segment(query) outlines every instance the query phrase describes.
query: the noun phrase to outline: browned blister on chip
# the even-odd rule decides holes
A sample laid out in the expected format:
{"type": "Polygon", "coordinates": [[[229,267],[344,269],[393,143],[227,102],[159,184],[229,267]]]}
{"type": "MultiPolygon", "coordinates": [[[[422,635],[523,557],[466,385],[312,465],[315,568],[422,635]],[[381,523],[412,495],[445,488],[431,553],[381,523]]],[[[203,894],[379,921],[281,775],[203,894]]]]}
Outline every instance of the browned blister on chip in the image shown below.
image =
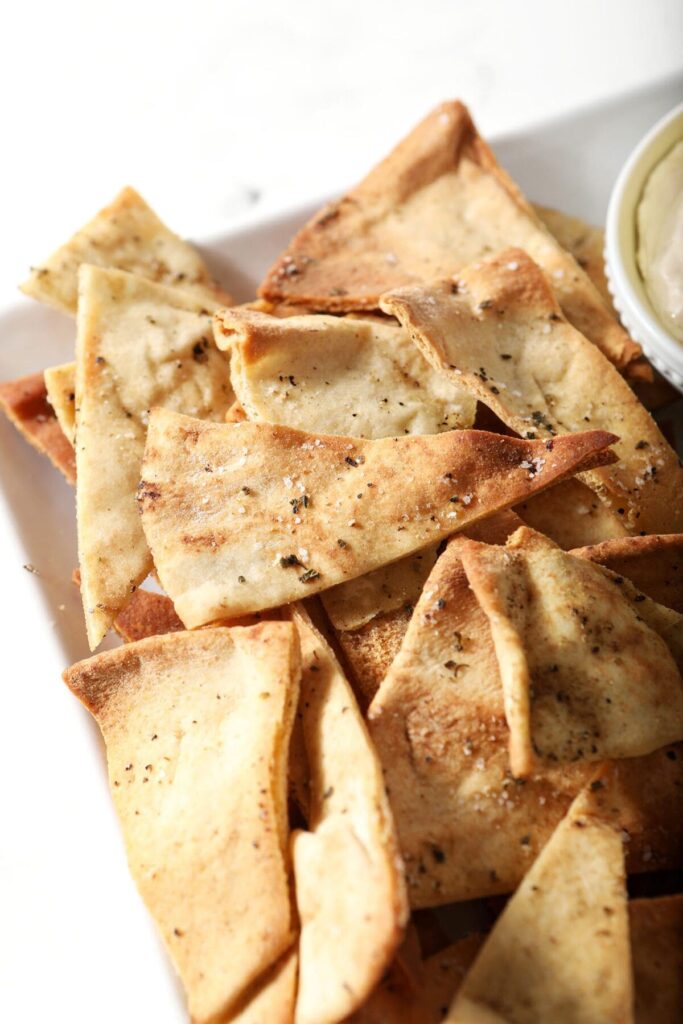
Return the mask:
{"type": "Polygon", "coordinates": [[[106,743],[110,785],[124,835],[129,866],[143,898],[158,925],[183,982],[193,1020],[207,1023],[228,1012],[240,997],[293,943],[295,924],[288,879],[286,780],[288,743],[297,700],[300,668],[298,644],[291,623],[269,623],[249,628],[215,629],[155,637],[100,654],[65,671],[65,681],[97,719],[106,743]]]}
{"type": "Polygon", "coordinates": [[[302,649],[301,714],[304,740],[311,779],[308,830],[293,835],[293,854],[297,902],[301,924],[299,982],[295,1020],[299,1024],[332,1024],[345,1018],[363,1003],[392,960],[402,936],[407,916],[407,904],[403,875],[390,808],[384,789],[381,767],[352,692],[331,650],[301,608],[293,614],[302,649]]]}
{"type": "Polygon", "coordinates": [[[380,294],[391,289],[450,277],[465,265],[511,245],[526,250],[550,278],[567,318],[621,368],[641,353],[575,259],[562,248],[500,165],[477,131],[465,106],[457,101],[443,104],[426,117],[364,181],[340,200],[327,206],[300,231],[271,269],[260,290],[266,299],[302,302],[314,309],[335,312],[378,308],[380,294]]]}
{"type": "Polygon", "coordinates": [[[157,405],[220,421],[233,400],[226,358],[213,345],[210,315],[193,296],[121,271],[83,265],[80,272],[80,295],[77,340],[76,404],[77,519],[83,603],[90,647],[95,648],[152,566],[135,499],[150,409],[157,405]]]}
{"type": "Polygon", "coordinates": [[[69,483],[75,483],[76,467],[73,447],[63,431],[48,400],[43,373],[39,372],[11,381],[0,383],[0,408],[25,439],[40,453],[47,456],[55,467],[62,473],[69,483]]]}
{"type": "Polygon", "coordinates": [[[155,282],[182,288],[211,310],[221,303],[229,303],[231,298],[216,285],[199,253],[189,244],[170,231],[134,189],[127,187],[120,192],[114,200],[39,266],[32,268],[29,278],[22,286],[22,291],[33,298],[68,313],[76,314],[78,299],[78,272],[81,264],[90,264],[129,271],[155,282]]]}
{"type": "Polygon", "coordinates": [[[151,415],[139,494],[142,523],[163,586],[188,629],[221,618],[286,604],[394,562],[596,461],[611,460],[612,435],[600,431],[562,437],[550,442],[532,442],[476,431],[452,431],[436,435],[374,440],[311,434],[264,423],[212,424],[156,408],[151,415]],[[541,472],[530,474],[527,468],[532,459],[542,459],[541,472]]]}
{"type": "Polygon", "coordinates": [[[508,903],[465,978],[445,1019],[450,1024],[464,1024],[514,1021],[518,1024],[535,1024],[539,1021],[576,1024],[619,1023],[631,1020],[633,992],[622,840],[618,828],[601,816],[589,788],[579,795],[508,903]]]}
{"type": "Polygon", "coordinates": [[[683,738],[683,681],[666,641],[643,618],[638,607],[602,568],[567,553],[528,527],[522,527],[509,539],[505,548],[470,542],[464,543],[462,557],[468,580],[490,624],[502,682],[510,741],[511,769],[516,776],[528,776],[534,765],[534,756],[556,762],[636,757],[683,738]]]}
{"type": "Polygon", "coordinates": [[[595,428],[609,430],[618,435],[616,464],[585,474],[584,479],[630,532],[673,533],[683,528],[683,468],[653,420],[615,368],[564,316],[542,270],[522,250],[513,249],[464,269],[456,279],[422,287],[409,287],[383,297],[382,308],[398,317],[435,368],[468,389],[506,424],[523,437],[548,437],[595,428]]]}

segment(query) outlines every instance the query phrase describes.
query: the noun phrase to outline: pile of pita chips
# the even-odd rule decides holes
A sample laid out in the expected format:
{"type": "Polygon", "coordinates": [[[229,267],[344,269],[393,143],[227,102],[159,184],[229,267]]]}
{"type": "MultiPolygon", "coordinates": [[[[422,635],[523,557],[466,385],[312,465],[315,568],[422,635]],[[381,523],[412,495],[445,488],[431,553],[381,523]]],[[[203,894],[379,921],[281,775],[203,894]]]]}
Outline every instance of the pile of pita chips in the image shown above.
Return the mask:
{"type": "Polygon", "coordinates": [[[461,103],[435,110],[360,186],[303,229],[266,278],[259,301],[231,309],[198,253],[171,233],[130,188],[30,276],[26,292],[77,317],[76,360],[1,387],[0,402],[17,427],[77,485],[79,572],[90,644],[95,647],[111,625],[127,644],[68,669],[64,678],[95,715],[106,739],[112,788],[133,873],[180,973],[195,1022],[422,1024],[443,1020],[578,1021],[675,1019],[679,903],[626,900],[623,875],[683,865],[683,651],[681,563],[683,480],[676,457],[623,378],[650,379],[649,368],[614,316],[605,287],[600,231],[557,211],[532,207],[496,162],[461,103]],[[455,942],[424,927],[424,917],[438,911],[455,942]],[[167,593],[137,589],[151,569],[167,593]],[[511,901],[487,937],[505,894],[511,901]]]}
{"type": "Polygon", "coordinates": [[[381,294],[393,288],[448,278],[472,261],[514,245],[524,249],[551,278],[566,317],[619,367],[625,367],[640,354],[639,346],[629,338],[581,267],[549,232],[478,133],[465,106],[457,102],[440,105],[354,190],[324,209],[303,228],[268,273],[260,292],[267,300],[306,304],[313,309],[336,312],[378,308],[381,294]]]}
{"type": "Polygon", "coordinates": [[[169,230],[135,190],[128,187],[123,189],[110,205],[104,208],[87,224],[39,266],[32,268],[30,278],[21,286],[25,294],[67,313],[76,314],[78,302],[78,269],[82,263],[129,271],[154,282],[181,287],[212,309],[218,302],[229,302],[229,296],[216,285],[199,254],[193,247],[169,230]]]}
{"type": "Polygon", "coordinates": [[[227,1013],[251,985],[275,963],[294,942],[295,917],[288,884],[286,779],[288,743],[296,708],[300,673],[299,650],[291,623],[266,623],[253,627],[177,633],[149,639],[101,654],[66,671],[65,680],[96,718],[106,741],[110,784],[126,842],[130,870],[159,927],[185,987],[193,1020],[210,1022],[227,1013]]]}
{"type": "Polygon", "coordinates": [[[83,265],[79,272],[79,301],[77,327],[76,416],[77,511],[82,600],[91,650],[97,646],[132,593],[152,569],[152,562],[141,526],[135,499],[150,409],[161,406],[220,421],[233,401],[226,360],[211,343],[211,321],[202,302],[188,293],[167,288],[126,272],[83,265]]]}

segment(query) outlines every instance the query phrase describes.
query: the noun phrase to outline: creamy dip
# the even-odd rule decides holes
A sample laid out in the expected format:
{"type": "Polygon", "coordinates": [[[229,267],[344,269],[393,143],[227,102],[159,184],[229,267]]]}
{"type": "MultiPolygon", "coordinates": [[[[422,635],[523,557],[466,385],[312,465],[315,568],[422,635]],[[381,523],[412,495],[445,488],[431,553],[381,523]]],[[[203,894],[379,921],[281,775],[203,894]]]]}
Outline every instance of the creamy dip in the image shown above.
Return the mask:
{"type": "Polygon", "coordinates": [[[672,336],[683,343],[683,140],[675,145],[653,170],[646,182],[637,212],[638,242],[637,259],[648,297],[661,323],[672,336]]]}

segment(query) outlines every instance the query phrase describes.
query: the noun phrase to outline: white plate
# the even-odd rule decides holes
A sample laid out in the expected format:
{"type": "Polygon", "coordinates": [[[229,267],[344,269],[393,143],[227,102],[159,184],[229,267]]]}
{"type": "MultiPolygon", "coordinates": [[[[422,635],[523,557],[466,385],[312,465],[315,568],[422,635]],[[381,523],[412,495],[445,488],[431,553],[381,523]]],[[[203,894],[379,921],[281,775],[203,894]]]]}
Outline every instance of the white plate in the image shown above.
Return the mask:
{"type": "MultiPolygon", "coordinates": [[[[0,963],[3,1018],[17,1024],[67,1017],[72,1024],[157,1024],[175,1024],[186,1019],[181,995],[155,931],[128,875],[121,840],[108,795],[101,746],[95,725],[59,679],[64,666],[87,655],[79,597],[69,580],[76,560],[74,493],[44,459],[30,448],[0,415],[0,620],[3,624],[0,765],[2,816],[0,828],[0,963]],[[24,564],[33,564],[40,574],[26,572],[24,564]]],[[[493,142],[498,156],[531,198],[603,224],[610,188],[626,156],[648,127],[679,100],[683,84],[679,78],[646,92],[493,142]]],[[[240,299],[249,299],[268,265],[317,204],[273,218],[255,219],[200,246],[222,281],[240,299]]],[[[74,322],[26,300],[0,313],[0,381],[72,359],[74,322]]]]}

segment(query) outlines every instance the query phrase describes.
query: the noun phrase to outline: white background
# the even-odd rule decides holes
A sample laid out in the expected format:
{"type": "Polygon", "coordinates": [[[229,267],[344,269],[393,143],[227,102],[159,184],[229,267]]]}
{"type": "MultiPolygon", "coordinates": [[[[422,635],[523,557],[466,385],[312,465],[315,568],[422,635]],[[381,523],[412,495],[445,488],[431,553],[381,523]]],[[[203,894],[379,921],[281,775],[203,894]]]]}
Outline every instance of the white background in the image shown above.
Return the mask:
{"type": "Polygon", "coordinates": [[[127,182],[136,186],[173,228],[186,235],[204,235],[229,226],[257,196],[264,208],[274,209],[350,185],[436,102],[448,97],[463,97],[486,134],[499,134],[672,74],[683,67],[683,3],[679,0],[357,0],[214,0],[89,2],[36,0],[7,6],[0,25],[0,107],[2,147],[0,161],[0,302],[10,297],[29,264],[38,262],[127,182]]]}
{"type": "MultiPolygon", "coordinates": [[[[254,210],[272,211],[342,188],[359,176],[437,101],[459,95],[468,102],[486,135],[509,132],[683,71],[683,4],[678,0],[627,0],[406,2],[230,3],[80,3],[17,4],[0,19],[0,308],[32,262],[38,262],[126,183],[135,184],[176,231],[198,237],[223,231],[254,210]]],[[[25,1024],[48,1020],[73,1024],[175,1024],[183,1020],[182,1004],[153,928],[129,878],[106,785],[96,728],[58,679],[63,664],[84,655],[78,594],[67,580],[74,556],[73,493],[37,453],[32,453],[8,424],[0,422],[0,619],[3,641],[0,681],[0,1019],[25,1024]],[[21,569],[24,562],[35,563],[39,577],[21,569]]],[[[615,134],[582,117],[565,141],[561,166],[552,152],[556,129],[544,132],[546,164],[538,170],[539,149],[532,146],[525,179],[537,196],[601,210],[619,161],[635,140],[627,126],[634,108],[629,103],[615,134]]],[[[2,316],[0,366],[26,372],[68,357],[74,325],[64,317],[41,311],[26,300],[23,311],[2,316]]],[[[236,265],[255,258],[257,248],[234,253],[236,265]]],[[[651,115],[639,108],[636,138],[651,115]]],[[[516,165],[524,165],[527,145],[517,145],[516,165]]]]}

